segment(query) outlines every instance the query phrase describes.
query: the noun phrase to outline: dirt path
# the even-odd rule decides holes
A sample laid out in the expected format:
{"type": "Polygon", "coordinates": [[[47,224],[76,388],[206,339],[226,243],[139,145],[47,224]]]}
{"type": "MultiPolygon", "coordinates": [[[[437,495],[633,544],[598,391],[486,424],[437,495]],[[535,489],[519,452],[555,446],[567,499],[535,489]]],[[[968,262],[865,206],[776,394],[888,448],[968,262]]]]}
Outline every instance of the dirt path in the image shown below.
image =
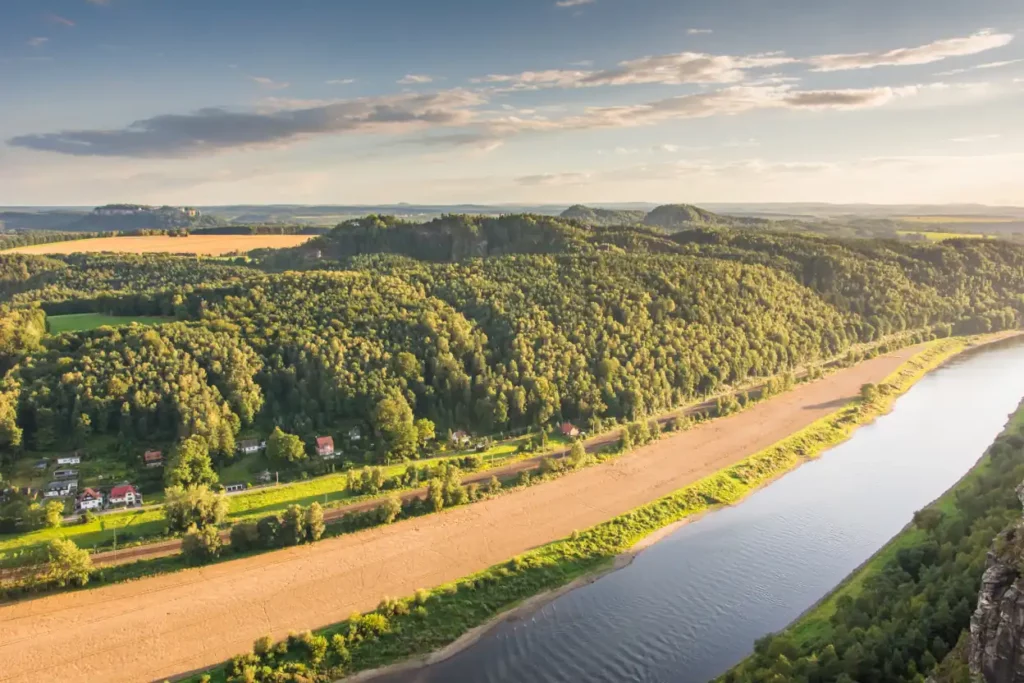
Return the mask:
{"type": "Polygon", "coordinates": [[[881,381],[920,348],[912,347],[864,362],[730,416],[665,439],[604,464],[495,499],[320,542],[220,564],[82,592],[63,594],[0,607],[0,681],[131,682],[154,680],[217,663],[250,648],[254,639],[269,634],[279,639],[291,631],[323,626],[375,607],[383,596],[404,596],[478,571],[542,544],[568,536],[573,530],[587,528],[676,490],[722,468],[727,467],[801,429],[855,397],[864,383],[881,381]]]}

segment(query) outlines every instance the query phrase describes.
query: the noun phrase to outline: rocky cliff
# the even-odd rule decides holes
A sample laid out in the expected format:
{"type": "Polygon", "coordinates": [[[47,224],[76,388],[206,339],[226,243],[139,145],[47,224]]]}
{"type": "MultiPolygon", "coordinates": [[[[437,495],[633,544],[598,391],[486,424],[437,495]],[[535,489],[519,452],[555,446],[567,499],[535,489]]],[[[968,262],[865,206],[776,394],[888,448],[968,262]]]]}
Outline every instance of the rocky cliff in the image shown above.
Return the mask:
{"type": "MultiPolygon", "coordinates": [[[[1021,571],[1024,566],[1024,519],[1017,526],[998,535],[989,553],[976,610],[971,619],[968,661],[972,677],[979,677],[987,683],[1024,683],[1024,578],[1021,571]]],[[[1016,489],[1018,497],[1024,506],[1024,483],[1016,489]]]]}

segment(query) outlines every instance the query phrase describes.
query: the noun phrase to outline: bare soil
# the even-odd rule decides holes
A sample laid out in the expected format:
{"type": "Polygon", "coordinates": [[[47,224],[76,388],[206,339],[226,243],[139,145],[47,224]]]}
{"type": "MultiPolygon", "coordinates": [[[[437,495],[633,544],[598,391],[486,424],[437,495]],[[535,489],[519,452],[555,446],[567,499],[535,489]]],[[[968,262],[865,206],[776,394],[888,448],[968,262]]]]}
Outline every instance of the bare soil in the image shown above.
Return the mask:
{"type": "Polygon", "coordinates": [[[129,682],[155,680],[212,665],[249,649],[256,638],[268,634],[278,639],[293,631],[321,627],[375,607],[384,596],[400,597],[465,576],[638,507],[737,462],[803,428],[856,397],[862,384],[881,382],[921,348],[912,347],[867,361],[773,398],[736,415],[707,423],[605,463],[532,487],[472,505],[303,546],[196,569],[86,591],[67,593],[0,607],[0,681],[129,682]]]}
{"type": "Polygon", "coordinates": [[[313,235],[190,235],[183,237],[157,236],[125,236],[75,240],[19,247],[7,251],[15,253],[34,254],[65,254],[89,252],[157,253],[194,254],[219,256],[236,252],[247,252],[255,249],[295,247],[311,239],[313,235]]]}

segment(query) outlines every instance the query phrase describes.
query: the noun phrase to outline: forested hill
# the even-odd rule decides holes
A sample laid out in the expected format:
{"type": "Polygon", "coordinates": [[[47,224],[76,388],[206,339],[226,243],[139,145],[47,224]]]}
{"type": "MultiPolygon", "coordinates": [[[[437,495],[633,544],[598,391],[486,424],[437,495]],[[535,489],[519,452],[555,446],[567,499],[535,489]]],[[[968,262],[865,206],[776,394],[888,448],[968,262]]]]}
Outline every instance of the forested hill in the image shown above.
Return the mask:
{"type": "Polygon", "coordinates": [[[583,205],[573,205],[560,214],[561,218],[575,221],[592,226],[613,226],[641,224],[647,215],[646,211],[626,210],[617,210],[587,207],[583,205]]]}

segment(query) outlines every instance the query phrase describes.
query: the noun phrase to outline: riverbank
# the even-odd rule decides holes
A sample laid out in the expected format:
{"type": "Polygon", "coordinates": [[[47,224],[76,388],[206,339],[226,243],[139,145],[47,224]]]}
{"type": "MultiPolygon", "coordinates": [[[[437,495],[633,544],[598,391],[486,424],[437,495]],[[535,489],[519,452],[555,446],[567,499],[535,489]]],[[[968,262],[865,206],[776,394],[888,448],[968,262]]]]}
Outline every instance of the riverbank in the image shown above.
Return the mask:
{"type": "MultiPolygon", "coordinates": [[[[0,608],[0,642],[18,644],[0,647],[13,680],[33,680],[59,670],[64,681],[85,680],[100,674],[111,680],[160,679],[175,672],[194,670],[245,649],[260,635],[281,638],[289,632],[331,622],[340,615],[374,608],[382,594],[409,595],[422,586],[447,586],[424,594],[422,600],[391,603],[384,613],[394,628],[350,644],[351,670],[371,669],[439,648],[530,596],[566,584],[602,566],[652,530],[715,505],[736,501],[745,489],[776,473],[764,460],[747,458],[828,415],[857,395],[862,383],[882,383],[916,354],[908,349],[873,359],[775,397],[738,414],[710,422],[615,459],[560,478],[479,503],[306,546],[86,592],[62,595],[0,608]],[[671,499],[643,505],[666,494],[671,499]]],[[[940,362],[939,351],[952,356],[965,341],[945,340],[927,344],[929,362],[940,362]]],[[[327,628],[329,637],[351,631],[352,623],[327,628]]],[[[921,363],[911,363],[910,372],[922,372],[921,363]]]]}

